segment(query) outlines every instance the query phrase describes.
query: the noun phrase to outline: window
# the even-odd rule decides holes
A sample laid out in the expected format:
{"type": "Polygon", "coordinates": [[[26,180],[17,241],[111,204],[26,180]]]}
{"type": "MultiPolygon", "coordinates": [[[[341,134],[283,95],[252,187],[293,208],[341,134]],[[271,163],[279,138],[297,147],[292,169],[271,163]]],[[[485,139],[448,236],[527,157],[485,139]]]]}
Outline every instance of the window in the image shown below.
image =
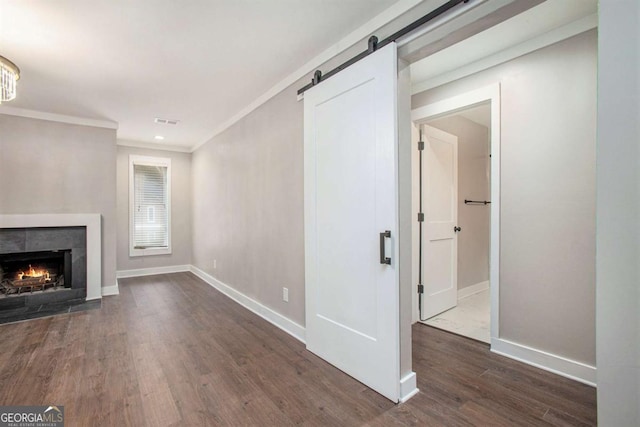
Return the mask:
{"type": "Polygon", "coordinates": [[[167,158],[144,157],[131,155],[129,159],[130,233],[130,256],[158,255],[171,253],[171,223],[170,219],[171,205],[170,191],[171,175],[171,160],[167,158]]]}

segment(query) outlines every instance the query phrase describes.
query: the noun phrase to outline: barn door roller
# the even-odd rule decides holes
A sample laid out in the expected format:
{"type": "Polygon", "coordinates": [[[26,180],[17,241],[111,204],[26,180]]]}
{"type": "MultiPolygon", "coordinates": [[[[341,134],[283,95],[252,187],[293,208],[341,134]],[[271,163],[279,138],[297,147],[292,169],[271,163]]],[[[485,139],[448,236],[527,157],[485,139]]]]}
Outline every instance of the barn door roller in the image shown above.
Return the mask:
{"type": "Polygon", "coordinates": [[[364,51],[325,74],[318,70],[315,71],[311,82],[297,91],[298,95],[302,94],[307,90],[350,66],[379,49],[391,43],[417,29],[423,25],[462,3],[466,3],[470,0],[451,0],[417,20],[403,28],[381,41],[374,35],[368,39],[368,48],[364,51]]]}

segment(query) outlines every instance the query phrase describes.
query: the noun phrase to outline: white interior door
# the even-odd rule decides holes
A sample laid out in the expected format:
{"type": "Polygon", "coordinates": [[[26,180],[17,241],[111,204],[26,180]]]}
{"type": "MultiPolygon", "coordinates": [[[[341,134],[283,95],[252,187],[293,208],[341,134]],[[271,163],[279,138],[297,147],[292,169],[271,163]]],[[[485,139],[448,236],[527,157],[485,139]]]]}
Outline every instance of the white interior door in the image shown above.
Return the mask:
{"type": "Polygon", "coordinates": [[[457,176],[458,150],[457,137],[427,125],[422,125],[424,143],[423,190],[425,218],[424,222],[423,275],[424,279],[423,318],[429,318],[455,306],[457,302],[457,233],[454,229],[457,225],[457,209],[458,189],[457,176]]]}
{"type": "Polygon", "coordinates": [[[393,401],[399,401],[399,306],[397,198],[397,49],[395,44],[390,44],[304,93],[305,236],[306,322],[306,348],[393,401]]]}

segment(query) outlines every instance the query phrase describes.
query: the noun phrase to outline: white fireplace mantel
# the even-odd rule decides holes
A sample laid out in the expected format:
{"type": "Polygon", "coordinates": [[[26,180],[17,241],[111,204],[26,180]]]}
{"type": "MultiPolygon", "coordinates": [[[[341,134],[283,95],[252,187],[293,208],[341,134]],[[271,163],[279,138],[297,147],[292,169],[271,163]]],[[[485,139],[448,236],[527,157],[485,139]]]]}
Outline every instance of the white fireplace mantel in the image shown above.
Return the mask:
{"type": "Polygon", "coordinates": [[[86,227],[86,236],[87,286],[87,293],[86,300],[100,299],[102,297],[101,282],[101,218],[100,214],[25,214],[23,215],[0,215],[0,228],[18,228],[41,227],[71,227],[82,226],[86,227]]]}

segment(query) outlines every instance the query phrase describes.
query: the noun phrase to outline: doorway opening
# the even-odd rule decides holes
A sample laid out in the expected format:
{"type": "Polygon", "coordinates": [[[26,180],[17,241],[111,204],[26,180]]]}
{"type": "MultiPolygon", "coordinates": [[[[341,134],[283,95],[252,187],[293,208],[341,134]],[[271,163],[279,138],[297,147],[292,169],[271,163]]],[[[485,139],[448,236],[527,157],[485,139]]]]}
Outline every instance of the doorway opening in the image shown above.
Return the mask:
{"type": "Polygon", "coordinates": [[[500,149],[499,84],[483,88],[425,106],[412,111],[414,149],[412,191],[414,217],[423,218],[412,226],[414,251],[412,273],[421,293],[416,293],[414,300],[414,320],[428,325],[490,344],[492,338],[498,338],[499,244],[499,157],[500,149]]]}
{"type": "MultiPolygon", "coordinates": [[[[443,132],[446,139],[457,142],[457,158],[452,159],[457,168],[450,168],[452,172],[457,171],[457,175],[450,180],[458,185],[451,186],[452,203],[447,206],[455,218],[454,232],[451,236],[456,240],[447,257],[451,264],[437,264],[438,254],[433,241],[434,236],[429,225],[423,232],[423,249],[419,267],[432,266],[422,275],[428,293],[422,303],[421,322],[431,326],[484,342],[490,343],[489,253],[490,243],[490,155],[489,133],[491,116],[490,103],[486,103],[428,121],[420,126],[430,164],[434,160],[431,146],[437,143],[438,130],[443,132]],[[436,276],[437,267],[448,267],[448,277],[436,276]],[[438,297],[437,293],[451,293],[449,301],[438,297]],[[444,284],[450,285],[450,289],[441,289],[444,284]]],[[[437,160],[436,168],[428,167],[423,175],[422,196],[430,195],[429,199],[438,194],[438,184],[434,182],[432,170],[443,172],[442,162],[437,160]]],[[[430,206],[426,206],[427,211],[434,206],[433,200],[430,206]]],[[[427,215],[431,222],[438,219],[427,215]]]]}

